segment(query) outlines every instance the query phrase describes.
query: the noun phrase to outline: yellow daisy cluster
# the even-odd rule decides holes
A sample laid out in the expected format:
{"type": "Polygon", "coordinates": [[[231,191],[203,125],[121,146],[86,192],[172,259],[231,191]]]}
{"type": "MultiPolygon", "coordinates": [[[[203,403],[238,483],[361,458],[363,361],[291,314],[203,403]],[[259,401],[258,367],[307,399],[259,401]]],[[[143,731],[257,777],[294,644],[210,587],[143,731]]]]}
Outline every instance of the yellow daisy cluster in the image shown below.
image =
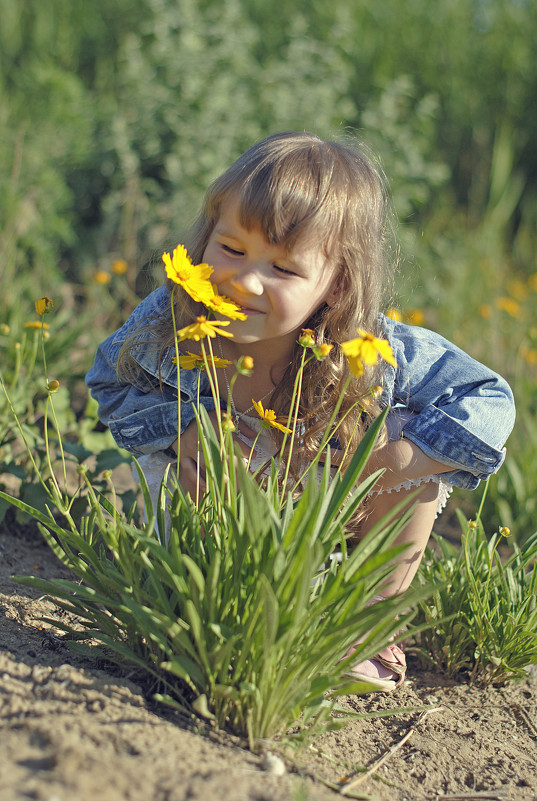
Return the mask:
{"type": "Polygon", "coordinates": [[[479,308],[479,314],[482,319],[488,320],[496,317],[498,311],[508,316],[503,318],[502,327],[506,325],[509,318],[525,324],[526,342],[519,346],[519,354],[532,371],[537,367],[537,326],[527,325],[528,321],[534,321],[535,295],[537,288],[537,272],[532,274],[525,280],[519,277],[511,278],[506,284],[507,294],[496,297],[490,304],[482,304],[479,308]]]}
{"type": "Polygon", "coordinates": [[[482,304],[479,308],[479,313],[482,318],[487,319],[492,317],[494,308],[505,313],[518,320],[524,310],[523,305],[537,289],[537,273],[532,273],[525,282],[519,278],[514,278],[509,281],[506,286],[508,294],[500,296],[494,299],[493,305],[487,304],[482,304]]]}
{"type": "Polygon", "coordinates": [[[420,309],[408,309],[400,310],[396,308],[391,308],[386,312],[386,316],[397,322],[403,322],[407,324],[421,326],[425,320],[424,312],[420,309]]]}

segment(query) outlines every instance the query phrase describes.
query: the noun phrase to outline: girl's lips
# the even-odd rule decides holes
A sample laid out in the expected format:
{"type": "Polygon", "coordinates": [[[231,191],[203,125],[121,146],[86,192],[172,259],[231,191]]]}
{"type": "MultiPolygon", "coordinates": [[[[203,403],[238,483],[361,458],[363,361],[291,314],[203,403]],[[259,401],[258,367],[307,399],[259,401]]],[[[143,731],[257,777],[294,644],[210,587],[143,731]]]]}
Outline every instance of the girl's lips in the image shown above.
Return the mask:
{"type": "Polygon", "coordinates": [[[258,309],[246,306],[238,301],[234,300],[233,302],[238,306],[239,306],[241,311],[245,314],[249,315],[262,314],[263,312],[258,309]]]}

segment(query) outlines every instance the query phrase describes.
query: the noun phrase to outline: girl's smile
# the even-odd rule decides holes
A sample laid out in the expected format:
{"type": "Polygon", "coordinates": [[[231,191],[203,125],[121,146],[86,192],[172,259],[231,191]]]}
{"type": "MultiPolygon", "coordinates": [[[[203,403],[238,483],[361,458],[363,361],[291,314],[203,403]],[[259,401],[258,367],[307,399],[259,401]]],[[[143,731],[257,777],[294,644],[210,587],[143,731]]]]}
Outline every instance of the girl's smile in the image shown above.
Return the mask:
{"type": "Polygon", "coordinates": [[[248,317],[247,321],[233,321],[227,330],[234,335],[233,343],[242,344],[266,343],[266,347],[280,355],[288,353],[294,346],[301,327],[323,303],[332,303],[335,297],[335,269],[321,247],[299,242],[291,252],[279,245],[268,243],[259,229],[246,230],[239,222],[238,201],[230,199],[224,205],[203,255],[203,261],[215,267],[211,279],[217,286],[219,292],[237,303],[248,317]]]}

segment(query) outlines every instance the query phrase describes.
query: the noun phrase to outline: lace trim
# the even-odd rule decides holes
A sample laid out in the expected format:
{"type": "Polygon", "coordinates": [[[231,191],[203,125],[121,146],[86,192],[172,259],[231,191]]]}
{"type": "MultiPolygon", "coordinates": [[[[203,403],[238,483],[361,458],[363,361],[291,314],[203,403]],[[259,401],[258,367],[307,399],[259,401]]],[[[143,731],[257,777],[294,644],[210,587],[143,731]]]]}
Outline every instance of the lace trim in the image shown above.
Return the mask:
{"type": "Polygon", "coordinates": [[[387,494],[399,491],[403,489],[409,491],[426,483],[433,482],[439,484],[439,491],[437,511],[436,517],[438,517],[444,509],[453,490],[453,486],[441,476],[437,475],[431,475],[414,479],[406,480],[389,489],[376,492],[373,490],[371,494],[387,494]]]}

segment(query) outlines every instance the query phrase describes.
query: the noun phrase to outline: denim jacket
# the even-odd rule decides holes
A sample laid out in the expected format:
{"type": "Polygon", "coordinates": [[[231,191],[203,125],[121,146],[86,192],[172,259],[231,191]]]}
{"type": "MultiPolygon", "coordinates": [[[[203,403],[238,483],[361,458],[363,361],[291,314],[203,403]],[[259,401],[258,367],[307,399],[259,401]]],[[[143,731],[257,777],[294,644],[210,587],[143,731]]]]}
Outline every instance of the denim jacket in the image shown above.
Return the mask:
{"type": "MultiPolygon", "coordinates": [[[[470,490],[499,469],[505,457],[504,444],[514,424],[514,405],[512,393],[505,380],[439,335],[426,329],[402,324],[382,316],[382,326],[394,352],[397,368],[385,365],[382,403],[411,410],[414,414],[404,426],[403,433],[430,457],[453,468],[449,476],[450,483],[470,490]]],[[[139,387],[118,378],[116,368],[119,351],[124,341],[142,321],[169,314],[170,298],[167,288],[163,286],[151,293],[135,310],[122,327],[99,346],[94,363],[85,380],[99,405],[99,417],[109,428],[119,446],[137,455],[166,451],[178,437],[177,376],[173,346],[161,351],[150,331],[143,334],[143,343],[134,346],[133,357],[147,375],[149,382],[147,386],[139,387]]],[[[198,387],[198,371],[180,369],[181,434],[193,419],[198,387]]],[[[200,401],[209,412],[215,407],[207,376],[202,372],[200,379],[200,401]]]]}

